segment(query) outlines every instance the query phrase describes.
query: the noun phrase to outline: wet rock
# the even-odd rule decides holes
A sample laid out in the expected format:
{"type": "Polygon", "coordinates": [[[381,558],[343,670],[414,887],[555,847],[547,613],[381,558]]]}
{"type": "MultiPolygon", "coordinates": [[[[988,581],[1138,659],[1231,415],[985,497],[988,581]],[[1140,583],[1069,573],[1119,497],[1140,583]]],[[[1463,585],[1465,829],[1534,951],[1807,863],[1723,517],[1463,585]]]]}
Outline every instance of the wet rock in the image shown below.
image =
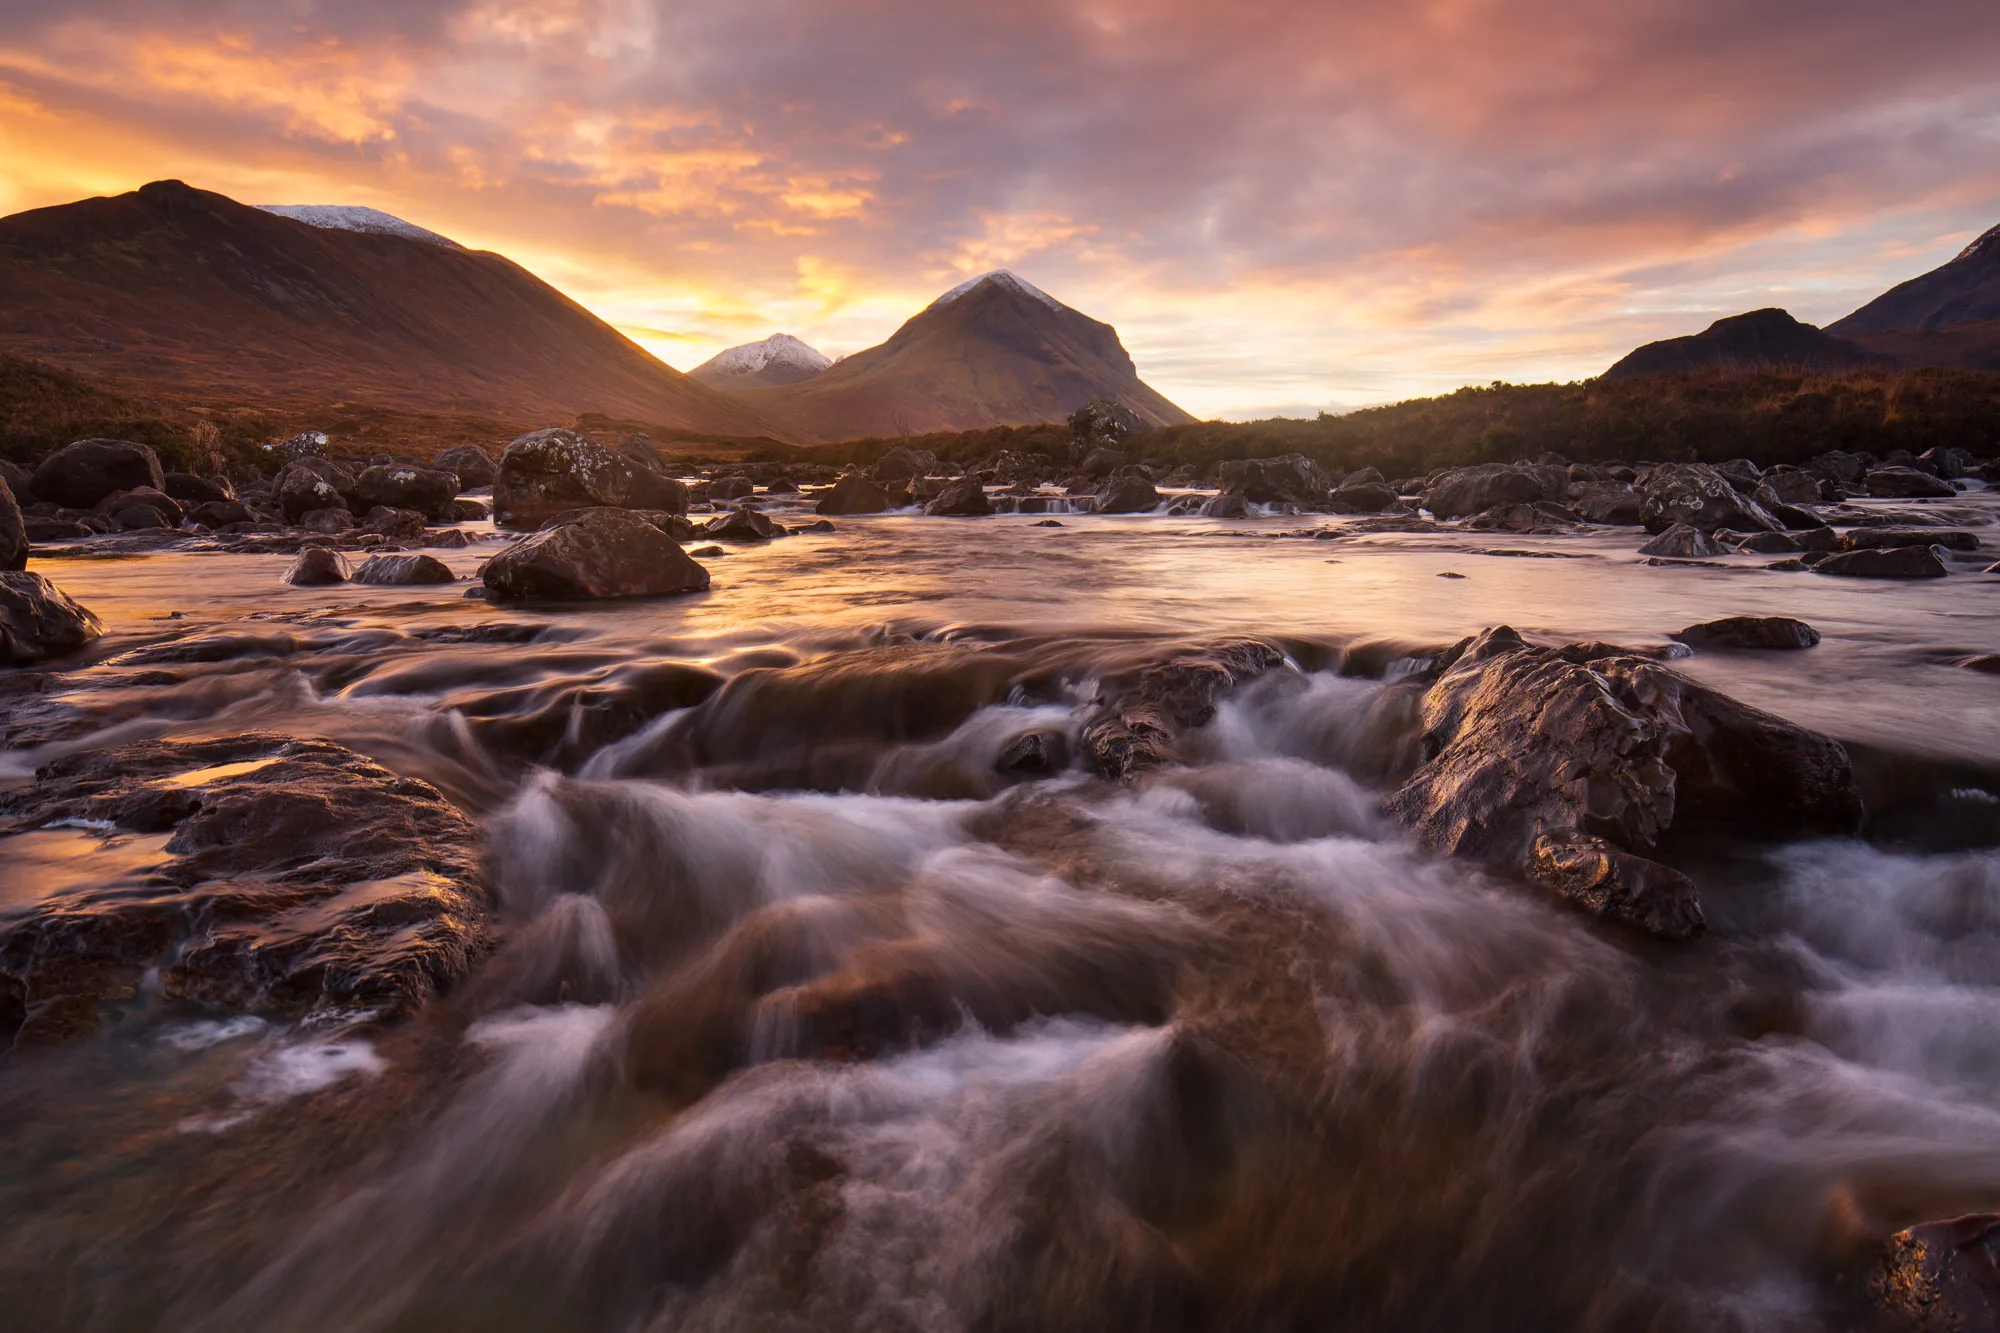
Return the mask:
{"type": "Polygon", "coordinates": [[[4,479],[0,479],[0,571],[15,571],[24,569],[30,548],[30,541],[25,519],[10,486],[4,479]]]}
{"type": "Polygon", "coordinates": [[[1491,463],[1448,470],[1438,475],[1424,493],[1424,506],[1441,520],[1464,517],[1500,506],[1534,503],[1545,500],[1560,501],[1567,496],[1567,472],[1563,473],[1562,487],[1551,495],[1543,477],[1525,467],[1513,464],[1491,463]]]}
{"type": "Polygon", "coordinates": [[[1220,487],[1225,492],[1259,504],[1291,503],[1304,508],[1318,509],[1326,503],[1333,481],[1318,464],[1304,455],[1292,454],[1267,458],[1228,460],[1219,465],[1217,474],[1220,487]]]}
{"type": "Polygon", "coordinates": [[[351,576],[347,560],[339,552],[323,546],[309,546],[300,551],[285,577],[285,582],[302,587],[338,584],[347,582],[351,576]]]}
{"type": "Polygon", "coordinates": [[[222,500],[200,503],[187,513],[188,519],[214,529],[218,529],[231,524],[254,522],[254,517],[249,508],[239,500],[222,500]]]}
{"type": "Polygon", "coordinates": [[[1668,464],[1653,470],[1642,489],[1641,521],[1648,530],[1659,534],[1681,523],[1705,532],[1726,527],[1743,533],[1778,530],[1779,523],[1717,470],[1699,463],[1668,464]]]}
{"type": "Polygon", "coordinates": [[[1101,397],[1092,400],[1066,418],[1071,433],[1070,458],[1072,462],[1084,459],[1097,449],[1117,449],[1143,428],[1143,423],[1131,409],[1113,399],[1101,397]]]}
{"type": "Polygon", "coordinates": [[[1100,447],[1092,450],[1082,459],[1078,466],[1080,473],[1093,480],[1107,478],[1130,465],[1132,461],[1129,454],[1118,449],[1100,447]]]}
{"type": "Polygon", "coordinates": [[[1273,645],[1257,640],[1231,640],[1174,654],[1163,660],[1101,680],[1096,705],[1084,724],[1080,742],[1086,764],[1100,776],[1121,780],[1161,766],[1175,758],[1182,735],[1209,723],[1221,698],[1240,684],[1284,666],[1284,654],[1273,645]]]}
{"type": "Polygon", "coordinates": [[[368,467],[356,478],[353,495],[356,506],[363,512],[377,508],[415,511],[427,520],[443,520],[461,486],[456,473],[404,464],[368,467]]]}
{"type": "Polygon", "coordinates": [[[995,769],[1004,776],[1020,779],[1044,778],[1057,775],[1069,767],[1070,749],[1068,738],[1062,731],[1051,728],[1039,728],[1014,737],[1004,746],[995,762],[995,769]]]}
{"type": "Polygon", "coordinates": [[[1151,513],[1160,504],[1161,498],[1150,479],[1136,469],[1128,467],[1110,478],[1097,492],[1097,512],[1106,514],[1151,513]]]}
{"type": "Polygon", "coordinates": [[[1640,526],[1642,498],[1634,487],[1619,485],[1590,485],[1582,488],[1571,500],[1571,505],[1586,521],[1597,524],[1617,526],[1640,526]]]}
{"type": "Polygon", "coordinates": [[[1754,554],[1797,554],[1806,548],[1788,533],[1756,533],[1737,545],[1739,552],[1754,554]]]}
{"type": "Polygon", "coordinates": [[[1829,526],[1828,521],[1814,510],[1781,503],[1764,505],[1768,513],[1788,531],[1819,530],[1829,526]]]}
{"type": "Polygon", "coordinates": [[[1768,509],[1774,504],[1800,506],[1816,504],[1821,500],[1820,479],[1812,473],[1792,468],[1778,467],[1769,470],[1763,474],[1759,488],[1751,494],[1768,509]]]}
{"type": "Polygon", "coordinates": [[[4,458],[0,458],[0,483],[4,483],[12,493],[17,503],[24,506],[31,504],[35,499],[32,492],[32,474],[14,463],[4,458]]]}
{"type": "Polygon", "coordinates": [[[40,574],[21,570],[0,571],[0,665],[21,666],[72,653],[101,636],[103,628],[99,620],[40,574]]]}
{"type": "Polygon", "coordinates": [[[1223,519],[1242,519],[1250,516],[1249,505],[1244,496],[1224,493],[1211,498],[1202,505],[1200,512],[1203,517],[1223,519]]]}
{"type": "Polygon", "coordinates": [[[1574,530],[1581,518],[1577,513],[1562,506],[1544,502],[1496,505],[1465,519],[1464,528],[1474,531],[1500,531],[1530,534],[1551,534],[1574,530]]]}
{"type": "Polygon", "coordinates": [[[446,584],[456,581],[456,577],[444,563],[431,556],[423,554],[372,555],[352,574],[352,581],[360,584],[394,586],[446,584]]]}
{"type": "Polygon", "coordinates": [[[1358,513],[1378,513],[1396,504],[1398,499],[1396,491],[1381,480],[1378,475],[1374,479],[1357,481],[1350,477],[1333,492],[1332,500],[1358,513]]]}
{"type": "Polygon", "coordinates": [[[1647,857],[1668,829],[1736,828],[1764,839],[1856,830],[1861,804],[1846,751],[1829,739],[1728,699],[1653,661],[1616,652],[1576,661],[1560,650],[1534,647],[1503,626],[1462,642],[1441,657],[1420,705],[1424,763],[1385,803],[1388,811],[1434,850],[1517,872],[1589,910],[1674,939],[1699,931],[1700,918],[1682,881],[1647,857]]]}
{"type": "Polygon", "coordinates": [[[1735,616],[1690,626],[1671,637],[1697,648],[1771,649],[1784,650],[1804,649],[1815,646],[1822,640],[1819,632],[1805,622],[1782,616],[1765,617],[1735,616]]]}
{"type": "Polygon", "coordinates": [[[800,489],[798,485],[788,477],[778,476],[770,480],[765,486],[766,494],[774,496],[794,496],[799,494],[800,489]]]}
{"type": "Polygon", "coordinates": [[[344,508],[310,510],[301,516],[296,525],[309,531],[329,535],[335,535],[352,530],[357,525],[354,516],[344,508]]]}
{"type": "Polygon", "coordinates": [[[229,1009],[296,1015],[335,1007],[397,1017],[462,977],[483,947],[489,903],[478,865],[479,829],[425,783],[397,776],[357,754],[324,742],[250,736],[189,743],[148,742],[61,759],[40,770],[33,788],[5,799],[3,828],[14,835],[60,821],[92,821],[135,834],[166,835],[159,863],[136,885],[73,887],[0,924],[0,1009],[28,1019],[19,1040],[49,1033],[33,1019],[54,1006],[87,1030],[103,1003],[129,996],[142,972],[154,967],[167,997],[229,1009]]]}
{"type": "Polygon", "coordinates": [[[182,521],[185,512],[180,503],[161,491],[151,487],[142,487],[114,493],[98,503],[97,512],[107,514],[120,521],[119,515],[138,508],[152,509],[158,517],[158,522],[142,524],[147,527],[163,526],[170,527],[176,526],[182,521]]]}
{"type": "Polygon", "coordinates": [[[988,516],[994,510],[980,482],[975,478],[956,479],[944,486],[937,496],[926,505],[924,511],[927,516],[988,516]]]}
{"type": "Polygon", "coordinates": [[[815,505],[815,511],[820,514],[843,516],[886,512],[891,506],[891,499],[887,491],[873,480],[858,474],[851,474],[841,478],[832,488],[820,496],[815,505]]]}
{"type": "Polygon", "coordinates": [[[530,535],[494,557],[484,568],[483,581],[489,596],[498,599],[538,598],[564,600],[657,596],[705,590],[710,584],[709,572],[686,555],[678,543],[643,518],[620,509],[603,508],[586,511],[572,521],[530,535]]]}
{"type": "Polygon", "coordinates": [[[1936,546],[1949,550],[1966,552],[1979,550],[1981,544],[1977,535],[1969,531],[1944,528],[1871,527],[1854,529],[1842,535],[1840,546],[1845,550],[1888,549],[1912,546],[1936,546]]]}
{"type": "Polygon", "coordinates": [[[750,479],[739,476],[718,477],[707,485],[707,496],[712,501],[728,502],[748,498],[754,493],[755,485],[750,479]]]}
{"type": "Polygon", "coordinates": [[[1913,468],[1905,467],[1886,467],[1869,471],[1864,478],[1864,484],[1868,495],[1875,498],[1954,498],[1958,492],[1949,482],[1913,468]]]}
{"type": "Polygon", "coordinates": [[[472,540],[463,530],[455,528],[425,530],[422,536],[422,541],[425,546],[442,549],[463,549],[472,545],[472,540]]]}
{"type": "Polygon", "coordinates": [[[935,473],[940,465],[936,455],[928,450],[917,450],[899,445],[885,453],[872,469],[875,480],[890,482],[919,480],[935,473]]]}
{"type": "Polygon", "coordinates": [[[167,495],[189,507],[208,502],[232,501],[237,499],[235,489],[225,477],[204,477],[182,472],[166,472],[162,488],[167,495]]]}
{"type": "Polygon", "coordinates": [[[2000,1215],[1974,1214],[1951,1220],[1920,1224],[1890,1236],[1863,1281],[1866,1304],[1885,1333],[2000,1333],[2000,1215]]]}
{"type": "Polygon", "coordinates": [[[1862,549],[1831,554],[1813,565],[1813,572],[1840,577],[1887,579],[1929,579],[1946,577],[1949,572],[1943,549],[1933,546],[1902,546],[1891,549],[1862,549]]]}
{"type": "Polygon", "coordinates": [[[1674,559],[1701,559],[1725,554],[1725,549],[1705,532],[1686,524],[1675,524],[1639,548],[1639,554],[1674,559]]]}
{"type": "Polygon", "coordinates": [[[714,539],[737,542],[763,542],[780,535],[780,529],[771,519],[756,510],[740,507],[725,516],[711,521],[702,529],[703,534],[714,539]]]}
{"type": "Polygon", "coordinates": [[[24,521],[24,530],[30,545],[36,545],[70,540],[95,535],[99,530],[84,521],[56,518],[26,517],[24,521]]]}
{"type": "Polygon", "coordinates": [[[476,489],[492,485],[497,475],[497,468],[491,456],[480,446],[468,444],[448,448],[437,454],[432,465],[435,470],[454,474],[458,479],[458,490],[476,489]]]}
{"type": "Polygon", "coordinates": [[[461,523],[483,521],[491,516],[492,510],[488,503],[477,498],[459,497],[453,500],[444,517],[444,522],[461,523]]]}
{"type": "Polygon", "coordinates": [[[132,505],[111,515],[121,531],[165,530],[174,527],[154,507],[143,505],[132,505]]]}
{"type": "Polygon", "coordinates": [[[274,498],[286,522],[299,523],[307,513],[316,510],[348,510],[349,500],[341,486],[307,464],[294,464],[283,470],[274,480],[274,498]]]}
{"type": "Polygon", "coordinates": [[[392,508],[379,505],[367,511],[360,525],[365,531],[400,541],[416,541],[423,539],[426,529],[425,515],[417,510],[392,508]]]}
{"type": "Polygon", "coordinates": [[[547,429],[524,434],[510,443],[500,458],[494,485],[495,519],[503,528],[536,529],[553,514],[567,510],[604,507],[686,514],[688,499],[685,484],[584,439],[567,429],[547,429]]]}
{"type": "Polygon", "coordinates": [[[40,461],[34,473],[31,488],[36,499],[74,508],[90,508],[114,492],[143,487],[162,490],[165,477],[156,453],[144,444],[112,439],[90,438],[72,442],[40,461]]]}

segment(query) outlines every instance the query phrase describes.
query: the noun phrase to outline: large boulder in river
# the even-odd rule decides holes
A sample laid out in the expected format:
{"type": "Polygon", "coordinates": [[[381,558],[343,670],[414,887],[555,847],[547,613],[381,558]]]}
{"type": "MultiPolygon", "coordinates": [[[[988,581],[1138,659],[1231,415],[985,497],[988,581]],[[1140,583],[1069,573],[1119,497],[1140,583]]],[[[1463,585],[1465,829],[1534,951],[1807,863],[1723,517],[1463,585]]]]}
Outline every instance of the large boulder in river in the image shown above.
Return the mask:
{"type": "Polygon", "coordinates": [[[347,582],[352,574],[344,554],[323,546],[309,546],[299,552],[285,577],[285,582],[298,587],[330,586],[347,582]]]}
{"type": "Polygon", "coordinates": [[[764,542],[781,534],[778,526],[765,515],[752,508],[738,508],[724,516],[711,520],[703,529],[703,535],[719,540],[738,542],[764,542]]]}
{"type": "Polygon", "coordinates": [[[204,503],[234,501],[237,497],[233,485],[224,477],[205,477],[183,472],[166,472],[163,489],[166,495],[190,508],[204,503]]]}
{"type": "Polygon", "coordinates": [[[1516,464],[1490,463],[1448,470],[1434,479],[1424,493],[1423,504],[1439,520],[1459,518],[1504,505],[1531,504],[1541,501],[1559,502],[1567,498],[1567,471],[1561,471],[1561,484],[1552,488],[1550,480],[1529,467],[1516,464]]]}
{"type": "Polygon", "coordinates": [[[1866,1326],[1881,1333],[2000,1333],[2000,1214],[1972,1214],[1910,1227],[1887,1238],[1860,1281],[1861,1296],[1873,1320],[1866,1326]]]}
{"type": "Polygon", "coordinates": [[[1645,480],[1641,518],[1648,531],[1663,532],[1679,523],[1706,532],[1725,527],[1738,532],[1776,531],[1783,525],[1714,468],[1700,463],[1680,463],[1658,466],[1645,480]]]}
{"type": "Polygon", "coordinates": [[[1726,549],[1707,533],[1684,523],[1676,523],[1638,548],[1638,554],[1671,559],[1702,559],[1726,554],[1726,549]]]}
{"type": "Polygon", "coordinates": [[[13,493],[4,479],[0,479],[0,571],[24,569],[30,546],[24,517],[13,493]]]}
{"type": "Polygon", "coordinates": [[[688,503],[686,485],[631,458],[590,442],[567,429],[548,429],[523,434],[510,443],[500,459],[493,492],[496,524],[515,529],[536,529],[553,514],[566,510],[603,507],[686,514],[688,503]]]}
{"type": "Polygon", "coordinates": [[[1174,653],[1162,659],[1100,680],[1095,707],[1085,721],[1080,739],[1085,761],[1100,776],[1124,780],[1174,761],[1183,736],[1213,720],[1219,701],[1240,684],[1285,666],[1284,654],[1269,642],[1247,640],[1230,640],[1174,653]]]}
{"type": "MultiPolygon", "coordinates": [[[[1869,496],[1876,498],[1953,498],[1958,492],[1949,482],[1919,470],[1907,467],[1886,467],[1867,472],[1864,483],[1869,496]]],[[[40,493],[39,476],[36,489],[40,493]]]]}
{"type": "Polygon", "coordinates": [[[416,511],[432,522],[444,520],[460,488],[460,480],[456,473],[404,464],[369,466],[356,479],[353,495],[357,512],[365,512],[377,507],[416,511]]]}
{"type": "Polygon", "coordinates": [[[1943,547],[1911,545],[1887,549],[1862,549],[1831,554],[1811,567],[1815,573],[1843,577],[1886,579],[1932,579],[1946,577],[1949,572],[1943,547]]]}
{"type": "Polygon", "coordinates": [[[482,575],[489,597],[503,599],[592,600],[606,598],[659,596],[706,590],[711,582],[708,570],[690,558],[674,540],[640,515],[615,508],[597,508],[581,513],[569,521],[523,538],[488,562],[482,575]]]}
{"type": "Polygon", "coordinates": [[[349,498],[341,483],[322,474],[322,470],[307,463],[291,464],[278,474],[273,483],[274,497],[285,520],[289,523],[300,523],[306,514],[319,510],[345,510],[350,508],[349,498]]]}
{"type": "Polygon", "coordinates": [[[1580,487],[1570,506],[1586,521],[1596,524],[1619,526],[1639,526],[1642,522],[1642,497],[1633,487],[1614,484],[1594,484],[1580,487]]]}
{"type": "Polygon", "coordinates": [[[1783,650],[1800,650],[1815,646],[1822,641],[1820,633],[1810,625],[1794,618],[1778,616],[1763,617],[1735,616],[1689,626],[1671,637],[1696,648],[1783,650]]]}
{"type": "Polygon", "coordinates": [[[884,488],[866,476],[851,474],[841,478],[816,501],[815,510],[818,514],[841,516],[882,513],[891,508],[891,498],[884,488]]]}
{"type": "Polygon", "coordinates": [[[98,619],[38,573],[12,570],[0,571],[0,666],[22,666],[74,652],[101,635],[104,629],[98,619]]]}
{"type": "Polygon", "coordinates": [[[1288,502],[1303,508],[1317,509],[1325,505],[1333,480],[1314,460],[1298,453],[1275,457],[1231,460],[1220,463],[1217,472],[1219,485],[1223,491],[1260,504],[1288,502]]]}
{"type": "Polygon", "coordinates": [[[982,485],[976,477],[965,477],[948,482],[924,508],[927,516],[986,516],[994,512],[982,485]]]}
{"type": "Polygon", "coordinates": [[[1705,924],[1693,887],[1684,877],[1650,860],[1650,853],[1669,830],[1733,827],[1766,839],[1855,832],[1862,809],[1848,756],[1836,742],[1723,696],[1651,660],[1592,644],[1561,650],[1532,646],[1504,626],[1459,643],[1441,657],[1420,703],[1424,763],[1386,802],[1387,809],[1432,849],[1522,874],[1591,912],[1669,938],[1687,938],[1705,924]]]}
{"type": "Polygon", "coordinates": [[[457,476],[460,490],[476,489],[492,485],[497,475],[495,463],[485,449],[477,445],[467,444],[444,449],[433,459],[432,467],[439,471],[449,472],[457,476]]]}
{"type": "Polygon", "coordinates": [[[915,481],[932,475],[939,469],[940,461],[932,451],[897,446],[885,453],[872,469],[874,477],[880,481],[915,481]]]}
{"type": "Polygon", "coordinates": [[[1160,504],[1161,498],[1150,478],[1136,468],[1123,468],[1104,483],[1097,492],[1096,512],[1106,514],[1150,513],[1160,504]]]}
{"type": "Polygon", "coordinates": [[[383,554],[372,556],[353,572],[352,581],[359,584],[382,586],[409,586],[447,584],[455,581],[456,577],[448,566],[433,556],[417,553],[413,554],[383,554]]]}
{"type": "Polygon", "coordinates": [[[32,486],[36,499],[71,508],[88,509],[115,492],[142,487],[163,490],[165,477],[155,450],[141,443],[103,438],[90,438],[72,442],[41,460],[35,471],[32,486]]]}
{"type": "Polygon", "coordinates": [[[1241,495],[1225,493],[1209,498],[1202,506],[1200,512],[1202,517],[1225,519],[1240,519],[1249,517],[1250,513],[1247,500],[1241,495]]]}
{"type": "Polygon", "coordinates": [[[396,1017],[463,977],[485,946],[489,899],[480,871],[481,830],[426,783],[398,776],[363,757],[327,742],[258,735],[187,743],[145,742],[58,759],[39,770],[34,786],[0,799],[0,836],[68,827],[83,856],[97,829],[166,837],[160,863],[141,880],[106,886],[84,879],[0,923],[0,1031],[19,1023],[16,1045],[40,1044],[89,1031],[103,1006],[132,997],[149,971],[166,997],[217,1008],[293,1016],[328,1010],[396,1017]]]}
{"type": "Polygon", "coordinates": [[[1069,415],[1067,422],[1071,435],[1069,458],[1072,463],[1082,461],[1099,449],[1120,450],[1125,441],[1143,428],[1144,423],[1130,408],[1112,398],[1100,397],[1090,401],[1069,415]]]}

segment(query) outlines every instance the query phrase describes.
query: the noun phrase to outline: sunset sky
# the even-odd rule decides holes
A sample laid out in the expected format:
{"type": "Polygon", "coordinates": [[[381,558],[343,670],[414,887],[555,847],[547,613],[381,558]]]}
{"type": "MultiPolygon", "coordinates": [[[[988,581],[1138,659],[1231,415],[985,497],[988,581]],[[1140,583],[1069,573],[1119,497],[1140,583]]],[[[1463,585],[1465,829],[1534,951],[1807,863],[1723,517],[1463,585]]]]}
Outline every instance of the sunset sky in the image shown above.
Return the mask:
{"type": "Polygon", "coordinates": [[[920,0],[6,0],[0,7],[0,213],[177,178],[254,203],[364,203],[521,261],[683,370],[730,344],[788,330],[837,355],[870,345],[963,276],[1004,265],[1118,329],[1149,381],[1199,416],[1240,416],[1347,407],[1492,380],[1571,379],[1595,373],[1638,342],[1697,330],[1714,317],[1774,303],[1821,324],[1954,253],[2000,218],[2000,4],[1992,0],[1231,0],[993,0],[962,6],[920,0]]]}

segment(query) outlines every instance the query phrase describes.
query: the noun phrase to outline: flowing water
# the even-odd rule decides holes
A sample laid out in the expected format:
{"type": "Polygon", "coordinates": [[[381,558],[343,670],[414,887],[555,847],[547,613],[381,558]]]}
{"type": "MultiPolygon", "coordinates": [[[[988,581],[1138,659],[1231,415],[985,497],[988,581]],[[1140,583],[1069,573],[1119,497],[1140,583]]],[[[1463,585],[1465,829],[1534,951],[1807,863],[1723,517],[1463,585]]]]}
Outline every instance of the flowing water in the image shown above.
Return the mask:
{"type": "MultiPolygon", "coordinates": [[[[66,753],[136,740],[274,732],[328,738],[437,786],[484,827],[501,943],[460,990],[401,1025],[215,1015],[142,994],[90,1041],[0,1058],[0,1293],[10,1329],[169,1330],[1813,1329],[1851,1326],[1847,1273],[1888,1230],[2000,1201],[2000,679],[1957,664],[2000,649],[2000,580],[1970,564],[1935,584],[1881,584],[1762,569],[1763,559],[1648,568],[1630,537],[1365,533],[1307,520],[878,518],[729,553],[700,598],[564,609],[490,607],[457,587],[289,589],[284,557],[182,552],[38,564],[110,626],[91,665],[10,696],[0,782],[66,753]],[[1684,625],[1729,614],[1793,614],[1826,635],[1809,653],[1702,653],[1675,664],[1706,683],[1852,744],[1882,810],[1910,783],[1946,790],[1858,840],[1695,849],[1710,933],[1672,948],[1596,924],[1522,887],[1419,852],[1378,813],[1380,793],[1415,761],[1410,669],[1455,638],[1504,622],[1536,638],[1656,645],[1684,625]],[[1179,766],[1120,787],[1060,763],[1100,679],[1180,644],[1251,633],[1281,645],[1289,664],[1230,697],[1179,766]],[[1008,771],[1001,756],[1030,732],[1058,762],[1008,771]]],[[[143,877],[161,840],[72,825],[0,842],[0,911],[143,877]]],[[[446,554],[467,574],[492,546],[446,554]]]]}

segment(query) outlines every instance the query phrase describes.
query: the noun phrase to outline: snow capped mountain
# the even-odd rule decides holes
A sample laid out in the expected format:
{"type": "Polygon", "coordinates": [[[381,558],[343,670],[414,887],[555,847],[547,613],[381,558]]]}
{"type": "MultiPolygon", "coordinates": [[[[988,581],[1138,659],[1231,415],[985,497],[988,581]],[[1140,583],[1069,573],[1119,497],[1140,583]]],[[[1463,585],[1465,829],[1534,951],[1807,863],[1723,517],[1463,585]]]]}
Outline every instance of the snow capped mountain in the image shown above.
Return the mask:
{"type": "Polygon", "coordinates": [[[1017,292],[1058,311],[1066,309],[1062,303],[1008,270],[1003,269],[990,272],[973,278],[951,289],[935,300],[929,308],[934,309],[948,305],[985,284],[990,284],[1017,292]]]}
{"type": "Polygon", "coordinates": [[[796,337],[782,332],[759,341],[728,349],[688,373],[692,378],[716,388],[783,385],[804,382],[832,364],[831,359],[796,337]]]}
{"type": "Polygon", "coordinates": [[[326,205],[259,205],[262,211],[296,220],[317,228],[394,235],[452,248],[462,248],[455,241],[376,209],[360,206],[326,205]]]}

